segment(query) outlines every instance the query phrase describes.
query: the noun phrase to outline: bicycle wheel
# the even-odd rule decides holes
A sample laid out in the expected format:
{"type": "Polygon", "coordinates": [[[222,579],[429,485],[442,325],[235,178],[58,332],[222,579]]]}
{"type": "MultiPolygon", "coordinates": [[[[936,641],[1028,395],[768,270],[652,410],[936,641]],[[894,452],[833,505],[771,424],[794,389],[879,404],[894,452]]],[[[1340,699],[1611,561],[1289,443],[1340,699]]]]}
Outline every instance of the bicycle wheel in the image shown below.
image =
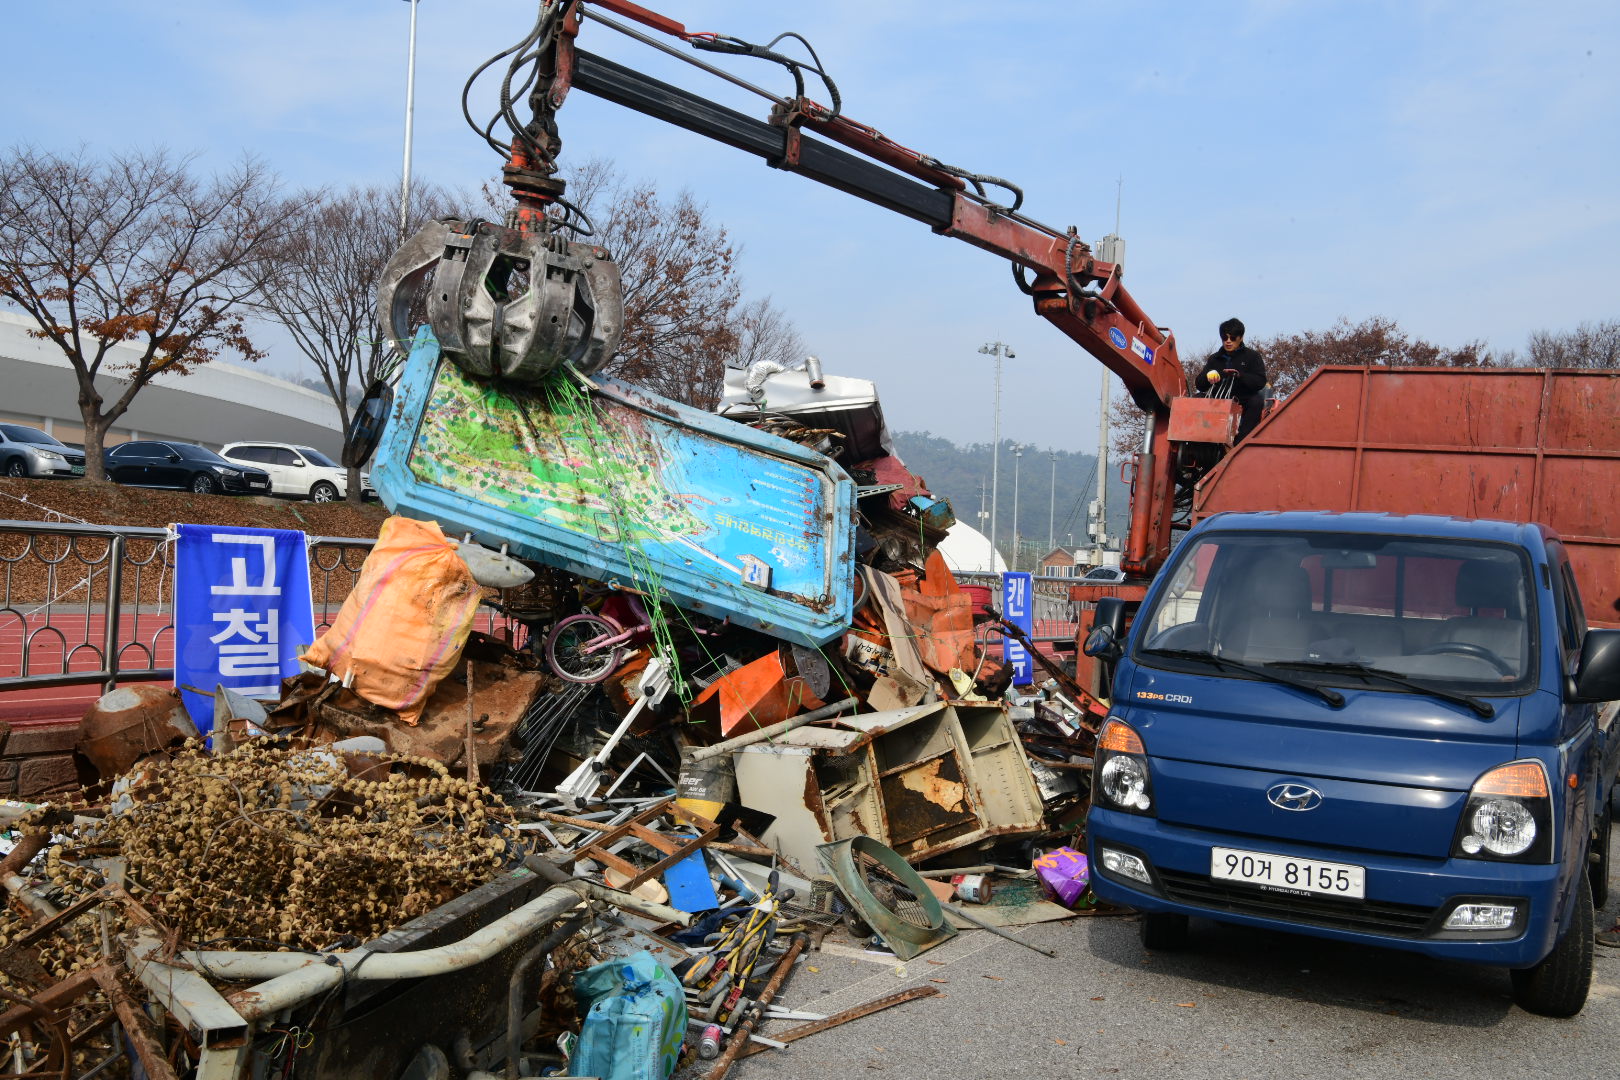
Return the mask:
{"type": "Polygon", "coordinates": [[[545,653],[549,666],[562,680],[589,684],[603,681],[618,667],[621,649],[604,643],[621,632],[617,626],[602,617],[587,612],[565,618],[555,625],[546,639],[545,653]]]}

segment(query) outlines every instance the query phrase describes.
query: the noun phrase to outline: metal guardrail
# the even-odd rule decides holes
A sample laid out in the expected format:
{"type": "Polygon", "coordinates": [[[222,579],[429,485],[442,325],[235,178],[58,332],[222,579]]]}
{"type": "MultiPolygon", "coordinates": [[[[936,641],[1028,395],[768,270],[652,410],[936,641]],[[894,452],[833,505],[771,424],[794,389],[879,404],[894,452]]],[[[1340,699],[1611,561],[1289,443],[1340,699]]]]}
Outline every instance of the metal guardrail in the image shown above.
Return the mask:
{"type": "MultiPolygon", "coordinates": [[[[122,679],[173,679],[173,668],[159,665],[166,656],[172,665],[174,628],[171,602],[174,545],[167,529],[10,520],[0,522],[0,689],[61,687],[99,683],[109,692],[122,679]]],[[[329,626],[374,541],[366,538],[310,537],[310,571],[317,632],[329,626]]]]}
{"type": "MultiPolygon", "coordinates": [[[[0,520],[0,690],[100,685],[105,693],[124,681],[171,679],[174,630],[171,595],[174,570],[172,535],[163,528],[95,526],[77,523],[0,520]]],[[[316,631],[329,627],[374,541],[368,538],[310,537],[308,542],[316,631]]],[[[1067,591],[1075,578],[1037,575],[1034,641],[1063,641],[1075,638],[1076,615],[1067,591]]],[[[960,584],[988,587],[993,606],[1000,608],[1000,575],[964,573],[956,575],[960,584]]],[[[484,608],[484,627],[492,631],[507,618],[494,608],[484,608]]],[[[999,644],[1000,633],[980,631],[987,644],[999,644]]]]}

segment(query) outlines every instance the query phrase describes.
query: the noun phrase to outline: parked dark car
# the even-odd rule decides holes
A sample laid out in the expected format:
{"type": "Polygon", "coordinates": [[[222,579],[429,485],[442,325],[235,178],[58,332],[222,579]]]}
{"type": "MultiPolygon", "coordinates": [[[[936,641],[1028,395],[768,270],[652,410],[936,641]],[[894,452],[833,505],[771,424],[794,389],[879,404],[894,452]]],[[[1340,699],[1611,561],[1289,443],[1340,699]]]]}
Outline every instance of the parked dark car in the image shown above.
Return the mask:
{"type": "Polygon", "coordinates": [[[227,461],[211,450],[195,444],[164,441],[130,441],[105,450],[104,463],[109,479],[124,485],[184,489],[203,494],[270,494],[270,478],[264,470],[246,467],[227,461]]]}
{"type": "Polygon", "coordinates": [[[66,446],[44,431],[28,426],[6,423],[0,425],[0,473],[12,477],[66,477],[83,476],[85,469],[85,457],[83,452],[66,446]]]}

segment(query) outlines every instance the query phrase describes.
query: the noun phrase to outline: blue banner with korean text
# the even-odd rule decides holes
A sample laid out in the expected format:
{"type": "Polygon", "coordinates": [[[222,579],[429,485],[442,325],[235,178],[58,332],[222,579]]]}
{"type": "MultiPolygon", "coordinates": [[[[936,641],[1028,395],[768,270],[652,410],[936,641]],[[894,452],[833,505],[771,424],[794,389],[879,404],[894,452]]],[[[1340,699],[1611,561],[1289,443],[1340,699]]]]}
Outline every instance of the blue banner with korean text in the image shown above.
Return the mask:
{"type": "MultiPolygon", "coordinates": [[[[213,692],[219,684],[250,698],[279,699],[281,679],[299,673],[298,650],[315,641],[306,536],[296,531],[178,524],[175,593],[175,684],[213,692]]],[[[214,713],[214,698],[182,689],[182,697],[200,732],[211,731],[214,713]]]]}
{"type": "MultiPolygon", "coordinates": [[[[1030,636],[1033,629],[1033,587],[1032,574],[1027,572],[1005,572],[1003,576],[1002,618],[1030,636]]],[[[1028,685],[1033,682],[1033,663],[1027,650],[1019,642],[1003,637],[1003,659],[1013,668],[1013,685],[1028,685]]]]}

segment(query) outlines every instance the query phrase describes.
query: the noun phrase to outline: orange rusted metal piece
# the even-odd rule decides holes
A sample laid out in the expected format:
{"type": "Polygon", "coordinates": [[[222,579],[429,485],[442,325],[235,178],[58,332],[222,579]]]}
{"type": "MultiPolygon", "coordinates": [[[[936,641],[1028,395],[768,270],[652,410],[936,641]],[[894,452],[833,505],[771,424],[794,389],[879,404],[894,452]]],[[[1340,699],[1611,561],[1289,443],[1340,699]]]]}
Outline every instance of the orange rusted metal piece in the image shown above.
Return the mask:
{"type": "Polygon", "coordinates": [[[127,771],[144,757],[180,746],[188,739],[199,738],[199,733],[187,712],[177,690],[160,684],[144,683],[119,687],[98,699],[81,720],[77,751],[96,768],[102,779],[109,780],[127,771]]]}
{"type": "Polygon", "coordinates": [[[976,666],[973,597],[957,584],[942,555],[936,549],[929,557],[923,574],[910,586],[902,582],[902,591],[908,619],[915,628],[915,644],[925,666],[940,674],[948,674],[953,668],[972,672],[976,666]]]}
{"type": "Polygon", "coordinates": [[[1184,396],[1171,402],[1169,437],[1172,442],[1211,443],[1230,447],[1235,437],[1241,410],[1235,400],[1228,398],[1208,398],[1184,396]]]}

